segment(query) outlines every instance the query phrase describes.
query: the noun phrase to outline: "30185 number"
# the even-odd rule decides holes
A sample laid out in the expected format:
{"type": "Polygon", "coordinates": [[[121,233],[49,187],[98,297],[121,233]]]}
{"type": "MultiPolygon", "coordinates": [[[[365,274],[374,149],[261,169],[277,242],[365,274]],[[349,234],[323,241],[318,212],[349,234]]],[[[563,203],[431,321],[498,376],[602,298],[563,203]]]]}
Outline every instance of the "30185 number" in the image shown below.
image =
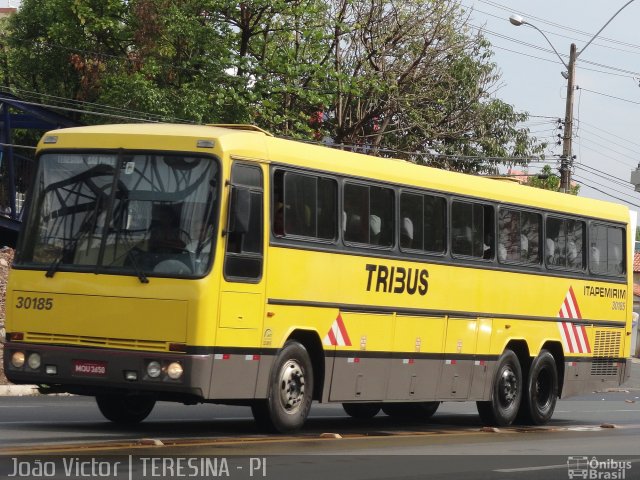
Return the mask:
{"type": "Polygon", "coordinates": [[[45,297],[30,297],[18,296],[15,307],[18,309],[50,310],[53,308],[53,299],[45,297]]]}

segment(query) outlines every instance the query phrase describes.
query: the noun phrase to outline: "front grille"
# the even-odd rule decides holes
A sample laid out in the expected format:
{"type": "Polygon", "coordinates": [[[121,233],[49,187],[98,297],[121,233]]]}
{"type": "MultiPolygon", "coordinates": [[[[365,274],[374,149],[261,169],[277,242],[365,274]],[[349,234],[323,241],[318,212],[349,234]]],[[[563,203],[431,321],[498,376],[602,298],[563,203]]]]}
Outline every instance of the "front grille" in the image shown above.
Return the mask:
{"type": "Polygon", "coordinates": [[[27,332],[24,337],[24,342],[84,346],[98,348],[108,348],[134,350],[157,351],[169,351],[170,342],[143,340],[94,337],[32,332],[31,332],[27,332]]]}
{"type": "Polygon", "coordinates": [[[591,375],[598,376],[614,376],[618,374],[618,362],[621,343],[621,332],[608,329],[604,329],[595,331],[595,341],[593,362],[591,368],[591,375]]]}

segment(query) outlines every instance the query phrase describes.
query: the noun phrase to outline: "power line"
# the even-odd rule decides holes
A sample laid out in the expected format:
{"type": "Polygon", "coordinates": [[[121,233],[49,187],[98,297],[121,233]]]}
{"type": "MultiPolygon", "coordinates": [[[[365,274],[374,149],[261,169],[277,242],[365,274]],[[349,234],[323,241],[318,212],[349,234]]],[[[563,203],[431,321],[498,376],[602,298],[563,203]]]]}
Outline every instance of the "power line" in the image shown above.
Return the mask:
{"type": "MultiPolygon", "coordinates": [[[[640,55],[640,51],[638,52],[631,50],[623,49],[604,44],[597,42],[593,42],[592,44],[600,47],[632,54],[640,55]]],[[[506,17],[504,17],[480,10],[478,8],[466,6],[468,8],[473,9],[474,12],[478,12],[491,17],[504,21],[506,21],[506,17]]],[[[580,41],[575,37],[565,35],[547,30],[541,29],[544,33],[554,36],[568,39],[574,41],[580,41]]]]}
{"type": "MultiPolygon", "coordinates": [[[[555,23],[545,19],[520,11],[519,13],[538,22],[553,26],[561,30],[564,30],[576,33],[591,38],[594,34],[565,26],[561,24],[555,23]]],[[[598,36],[600,41],[604,41],[637,49],[640,49],[640,45],[625,42],[613,39],[603,36],[598,36]]],[[[513,9],[504,5],[488,0],[477,0],[477,1],[511,13],[513,9]]]]}
{"type": "Polygon", "coordinates": [[[7,147],[20,148],[25,149],[36,150],[36,147],[25,145],[16,144],[10,143],[0,143],[0,146],[7,147]]]}
{"type": "Polygon", "coordinates": [[[638,158],[637,156],[635,157],[630,156],[621,152],[619,152],[607,146],[593,140],[587,137],[579,136],[580,140],[585,140],[598,146],[606,149],[611,151],[613,153],[629,159],[633,161],[634,163],[637,162],[638,158]]]}
{"type": "Polygon", "coordinates": [[[593,152],[610,159],[625,166],[626,167],[633,167],[628,164],[623,162],[618,159],[600,151],[586,145],[582,145],[582,147],[593,152]]]}
{"type": "Polygon", "coordinates": [[[626,185],[632,185],[627,181],[619,177],[617,177],[607,172],[605,172],[589,165],[583,163],[579,163],[574,165],[578,167],[578,168],[587,169],[591,171],[597,172],[608,177],[616,180],[626,185]]]}
{"type": "MultiPolygon", "coordinates": [[[[611,185],[606,185],[602,183],[600,183],[592,179],[583,177],[579,174],[572,175],[578,178],[582,178],[591,182],[596,185],[598,185],[604,188],[611,188],[611,185]]],[[[612,190],[622,194],[628,194],[625,192],[621,192],[617,190],[612,190]]]]}
{"type": "MultiPolygon", "coordinates": [[[[492,43],[491,46],[496,49],[502,50],[543,61],[554,64],[559,65],[558,61],[554,59],[545,58],[510,49],[505,47],[502,47],[492,43]]],[[[586,67],[576,64],[576,68],[586,71],[590,71],[607,75],[626,78],[631,78],[635,80],[633,76],[626,74],[617,73],[600,70],[586,67]]]]}
{"type": "Polygon", "coordinates": [[[52,109],[55,109],[90,115],[101,116],[111,118],[116,118],[126,120],[131,120],[135,121],[144,122],[161,123],[160,121],[147,118],[140,118],[128,116],[119,115],[111,113],[99,112],[55,105],[45,103],[37,102],[33,102],[22,100],[17,100],[15,101],[27,105],[31,105],[45,107],[52,109]]]}
{"type": "Polygon", "coordinates": [[[640,147],[640,143],[634,142],[630,140],[610,132],[594,125],[578,119],[578,122],[585,125],[590,128],[592,128],[619,139],[629,143],[636,146],[640,147]]]}
{"type": "Polygon", "coordinates": [[[598,95],[604,96],[610,98],[638,105],[640,105],[640,102],[623,98],[604,93],[582,88],[578,86],[576,88],[584,91],[598,95]]]}
{"type": "MultiPolygon", "coordinates": [[[[599,192],[605,195],[620,201],[637,208],[640,208],[640,204],[637,204],[611,194],[611,193],[601,190],[600,189],[593,186],[583,180],[582,181],[578,180],[576,180],[576,182],[587,187],[599,192]]],[[[615,190],[613,190],[617,193],[620,193],[615,190]]]]}
{"type": "Polygon", "coordinates": [[[607,174],[604,172],[596,173],[600,171],[591,171],[585,164],[585,168],[580,164],[574,164],[574,167],[582,171],[587,174],[593,175],[600,178],[622,187],[627,188],[634,190],[634,187],[628,182],[618,177],[611,175],[607,174]]]}
{"type": "MultiPolygon", "coordinates": [[[[176,122],[187,122],[186,120],[178,119],[161,115],[121,108],[109,105],[83,101],[27,90],[16,88],[11,88],[0,86],[0,92],[12,93],[17,92],[25,96],[38,97],[49,99],[49,101],[56,101],[61,103],[61,106],[88,106],[94,109],[92,112],[110,113],[119,114],[136,114],[145,116],[147,120],[165,121],[169,119],[176,122]]],[[[60,106],[55,107],[60,109],[60,106]]]]}
{"type": "Polygon", "coordinates": [[[639,160],[640,158],[640,152],[636,151],[633,149],[629,147],[620,144],[614,141],[600,135],[592,131],[589,131],[591,129],[587,127],[580,127],[584,130],[588,131],[589,136],[590,135],[594,136],[612,144],[619,147],[627,150],[637,155],[639,160]]]}

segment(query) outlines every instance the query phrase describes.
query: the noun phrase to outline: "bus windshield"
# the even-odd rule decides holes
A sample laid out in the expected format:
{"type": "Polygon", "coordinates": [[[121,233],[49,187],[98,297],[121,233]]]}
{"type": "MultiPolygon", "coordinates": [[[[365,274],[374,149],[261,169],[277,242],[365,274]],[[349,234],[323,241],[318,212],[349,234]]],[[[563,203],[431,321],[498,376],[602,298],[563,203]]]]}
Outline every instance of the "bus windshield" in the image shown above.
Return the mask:
{"type": "Polygon", "coordinates": [[[213,219],[218,197],[218,164],[211,159],[176,154],[142,153],[93,153],[44,153],[40,158],[34,186],[30,210],[16,258],[16,265],[47,270],[47,276],[53,276],[57,270],[134,275],[145,283],[147,276],[202,277],[210,267],[215,235],[213,219]]]}

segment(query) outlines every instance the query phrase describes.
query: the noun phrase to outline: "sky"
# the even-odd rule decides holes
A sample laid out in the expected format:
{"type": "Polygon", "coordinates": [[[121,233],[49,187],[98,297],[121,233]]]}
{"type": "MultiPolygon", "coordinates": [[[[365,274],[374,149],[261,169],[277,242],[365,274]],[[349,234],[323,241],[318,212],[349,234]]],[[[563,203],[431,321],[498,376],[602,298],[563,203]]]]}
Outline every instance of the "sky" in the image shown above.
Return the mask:
{"type": "MultiPolygon", "coordinates": [[[[494,54],[493,60],[503,75],[494,96],[531,115],[526,125],[539,140],[551,142],[545,157],[555,169],[563,146],[555,144],[562,133],[557,121],[565,117],[567,80],[560,74],[566,69],[540,32],[527,25],[515,27],[508,21],[510,14],[518,14],[544,32],[554,47],[567,63],[571,43],[575,43],[580,53],[576,65],[576,84],[579,88],[574,94],[574,125],[573,148],[574,161],[573,180],[581,184],[580,195],[624,204],[640,212],[640,195],[629,182],[631,171],[636,169],[640,160],[640,30],[636,21],[640,16],[640,0],[635,1],[624,8],[592,43],[582,50],[589,41],[628,0],[460,0],[461,4],[469,10],[471,26],[481,28],[491,43],[494,54]]],[[[537,173],[542,165],[529,168],[529,173],[537,173]]]]}

